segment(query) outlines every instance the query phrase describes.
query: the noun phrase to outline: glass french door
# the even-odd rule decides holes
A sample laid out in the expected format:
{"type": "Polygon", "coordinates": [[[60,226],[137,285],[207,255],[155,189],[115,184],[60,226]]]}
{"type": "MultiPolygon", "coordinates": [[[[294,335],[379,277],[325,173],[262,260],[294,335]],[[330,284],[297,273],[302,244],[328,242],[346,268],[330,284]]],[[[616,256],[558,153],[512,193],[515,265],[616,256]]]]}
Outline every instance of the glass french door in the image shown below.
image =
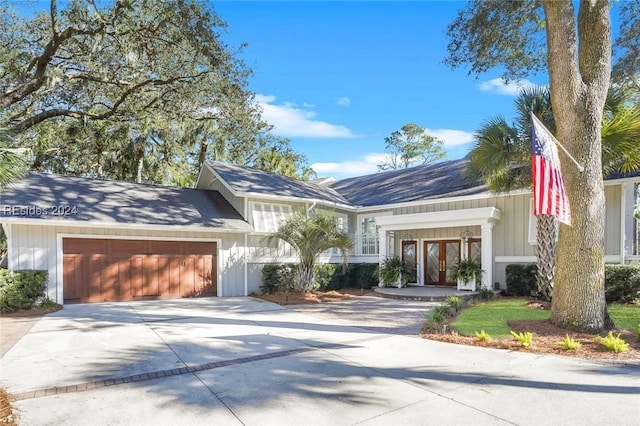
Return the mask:
{"type": "Polygon", "coordinates": [[[411,277],[407,279],[407,283],[411,284],[415,284],[418,280],[417,275],[417,266],[418,262],[417,255],[417,246],[418,242],[414,240],[403,240],[402,243],[402,259],[405,263],[410,271],[411,277]]]}
{"type": "Polygon", "coordinates": [[[443,240],[441,241],[427,241],[424,243],[425,269],[425,284],[432,285],[447,285],[454,286],[458,283],[450,277],[451,267],[460,261],[460,254],[461,244],[459,240],[443,240]]]}

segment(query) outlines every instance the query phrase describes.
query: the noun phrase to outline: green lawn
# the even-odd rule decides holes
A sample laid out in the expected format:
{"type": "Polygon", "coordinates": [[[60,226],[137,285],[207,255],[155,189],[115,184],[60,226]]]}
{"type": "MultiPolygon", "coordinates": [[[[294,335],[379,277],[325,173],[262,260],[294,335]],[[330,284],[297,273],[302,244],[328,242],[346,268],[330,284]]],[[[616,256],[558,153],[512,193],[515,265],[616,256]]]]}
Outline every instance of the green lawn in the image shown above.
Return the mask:
{"type": "Polygon", "coordinates": [[[623,329],[635,332],[640,324],[640,306],[629,304],[620,304],[617,303],[609,305],[609,311],[610,315],[617,327],[623,329]]]}
{"type": "MultiPolygon", "coordinates": [[[[527,308],[527,299],[501,299],[481,304],[462,310],[452,324],[453,329],[463,335],[473,335],[482,329],[494,338],[504,338],[510,336],[510,328],[507,324],[508,321],[546,319],[550,319],[550,311],[527,308]]],[[[609,312],[617,327],[635,332],[640,320],[640,308],[636,305],[612,304],[609,308],[609,312]]]]}

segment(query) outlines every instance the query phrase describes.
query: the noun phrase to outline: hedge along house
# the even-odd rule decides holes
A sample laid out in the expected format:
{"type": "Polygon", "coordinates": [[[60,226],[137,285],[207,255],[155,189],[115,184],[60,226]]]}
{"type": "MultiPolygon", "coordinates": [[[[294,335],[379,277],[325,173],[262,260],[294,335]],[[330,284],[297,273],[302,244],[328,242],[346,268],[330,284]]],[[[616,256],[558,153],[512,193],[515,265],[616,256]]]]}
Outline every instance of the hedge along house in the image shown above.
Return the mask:
{"type": "MultiPolygon", "coordinates": [[[[349,263],[377,263],[390,255],[399,255],[413,265],[413,285],[456,285],[449,277],[449,269],[461,258],[472,257],[480,260],[485,271],[483,285],[505,287],[505,266],[511,263],[535,263],[535,218],[531,213],[531,192],[523,191],[497,195],[488,193],[483,185],[466,181],[462,176],[466,161],[458,160],[336,181],[329,179],[304,182],[255,169],[216,162],[204,164],[194,190],[31,173],[21,182],[8,188],[0,197],[0,220],[8,237],[9,269],[43,269],[49,272],[48,297],[63,303],[204,295],[241,296],[259,291],[263,264],[297,261],[287,246],[268,247],[263,237],[276,230],[280,222],[296,210],[331,212],[355,239],[355,248],[349,256],[349,263]]],[[[637,262],[640,258],[634,250],[637,229],[633,209],[640,173],[629,176],[617,176],[605,182],[606,210],[606,261],[612,263],[637,262]]],[[[341,262],[339,252],[324,253],[320,262],[341,262]]]]}

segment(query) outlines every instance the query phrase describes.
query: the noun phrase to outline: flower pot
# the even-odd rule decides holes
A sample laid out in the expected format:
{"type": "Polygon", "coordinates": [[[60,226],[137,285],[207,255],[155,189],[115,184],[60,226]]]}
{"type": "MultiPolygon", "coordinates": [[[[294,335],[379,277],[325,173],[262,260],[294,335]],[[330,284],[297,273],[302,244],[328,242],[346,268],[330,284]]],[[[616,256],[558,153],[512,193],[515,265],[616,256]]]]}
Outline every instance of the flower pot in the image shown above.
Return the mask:
{"type": "Polygon", "coordinates": [[[476,291],[476,282],[475,278],[474,278],[467,282],[465,282],[459,278],[457,281],[457,290],[462,291],[476,291]]]}

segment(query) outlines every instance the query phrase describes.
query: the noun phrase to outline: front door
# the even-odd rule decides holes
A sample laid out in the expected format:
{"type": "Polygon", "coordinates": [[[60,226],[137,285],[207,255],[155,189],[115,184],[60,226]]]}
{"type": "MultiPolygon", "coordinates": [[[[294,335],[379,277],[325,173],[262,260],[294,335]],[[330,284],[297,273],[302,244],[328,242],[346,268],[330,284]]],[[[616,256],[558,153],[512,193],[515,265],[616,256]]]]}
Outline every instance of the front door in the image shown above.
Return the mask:
{"type": "Polygon", "coordinates": [[[414,240],[403,240],[402,243],[402,259],[405,263],[409,271],[411,276],[407,280],[408,284],[417,284],[417,246],[418,242],[414,240]]]}
{"type": "Polygon", "coordinates": [[[450,278],[450,271],[452,266],[459,262],[460,258],[460,240],[443,240],[441,241],[427,241],[424,243],[425,263],[425,284],[430,285],[444,285],[453,286],[457,285],[456,281],[450,278]]]}

